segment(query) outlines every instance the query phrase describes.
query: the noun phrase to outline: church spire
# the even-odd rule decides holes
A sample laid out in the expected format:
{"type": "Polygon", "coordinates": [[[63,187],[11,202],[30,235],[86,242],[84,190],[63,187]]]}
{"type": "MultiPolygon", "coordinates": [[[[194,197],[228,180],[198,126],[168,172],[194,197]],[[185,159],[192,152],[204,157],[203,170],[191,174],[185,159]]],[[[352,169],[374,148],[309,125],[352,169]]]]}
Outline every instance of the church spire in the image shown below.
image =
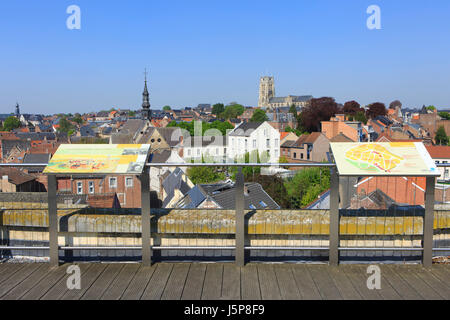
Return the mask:
{"type": "Polygon", "coordinates": [[[145,84],[143,94],[143,96],[142,111],[141,111],[143,119],[150,120],[151,116],[150,105],[149,98],[149,94],[147,86],[147,73],[146,68],[144,73],[145,77],[145,84]]]}

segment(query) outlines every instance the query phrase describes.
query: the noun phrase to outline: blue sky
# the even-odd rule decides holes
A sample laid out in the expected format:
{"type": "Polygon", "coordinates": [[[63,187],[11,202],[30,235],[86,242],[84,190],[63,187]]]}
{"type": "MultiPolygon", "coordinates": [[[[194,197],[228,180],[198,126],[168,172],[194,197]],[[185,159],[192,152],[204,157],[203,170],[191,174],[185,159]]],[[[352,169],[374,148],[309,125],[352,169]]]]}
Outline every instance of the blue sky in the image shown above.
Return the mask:
{"type": "Polygon", "coordinates": [[[354,98],[362,104],[380,101],[387,104],[397,98],[406,106],[411,107],[433,104],[439,108],[450,108],[450,1],[362,0],[335,1],[317,0],[238,0],[141,1],[65,0],[18,1],[3,1],[0,5],[0,113],[11,112],[17,100],[27,113],[85,112],[115,107],[140,108],[143,85],[143,68],[149,68],[149,86],[152,108],[160,108],[167,104],[174,107],[195,106],[200,103],[233,102],[254,106],[257,102],[259,77],[267,73],[275,76],[277,96],[310,94],[316,97],[331,96],[341,103],[354,98]],[[67,30],[66,25],[66,8],[73,3],[81,8],[81,30],[67,30]],[[381,8],[382,30],[368,30],[366,8],[374,3],[381,8]]]}

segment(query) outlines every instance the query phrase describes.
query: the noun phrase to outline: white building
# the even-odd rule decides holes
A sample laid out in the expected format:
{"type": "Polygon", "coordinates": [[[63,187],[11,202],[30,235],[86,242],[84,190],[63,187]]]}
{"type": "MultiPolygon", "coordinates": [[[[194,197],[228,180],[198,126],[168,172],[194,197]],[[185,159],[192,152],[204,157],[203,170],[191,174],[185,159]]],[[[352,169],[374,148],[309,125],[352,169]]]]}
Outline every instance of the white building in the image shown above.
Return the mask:
{"type": "Polygon", "coordinates": [[[260,156],[267,152],[269,159],[261,159],[261,162],[277,163],[279,161],[280,153],[280,133],[267,122],[247,122],[241,124],[228,134],[228,145],[226,151],[228,160],[233,160],[245,155],[248,151],[251,155],[255,151],[259,152],[260,156]]]}
{"type": "Polygon", "coordinates": [[[192,160],[197,161],[201,161],[203,156],[204,162],[225,162],[226,158],[226,136],[195,136],[193,137],[183,139],[183,158],[186,162],[190,162],[192,160]]]}

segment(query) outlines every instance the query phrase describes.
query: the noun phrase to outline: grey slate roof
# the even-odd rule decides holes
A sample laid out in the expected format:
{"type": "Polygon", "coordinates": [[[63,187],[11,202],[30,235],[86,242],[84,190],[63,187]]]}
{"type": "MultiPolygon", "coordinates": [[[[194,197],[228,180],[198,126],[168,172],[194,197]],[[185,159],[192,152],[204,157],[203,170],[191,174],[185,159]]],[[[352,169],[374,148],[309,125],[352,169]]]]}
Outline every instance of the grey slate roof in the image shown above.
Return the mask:
{"type": "MultiPolygon", "coordinates": [[[[293,102],[306,102],[312,99],[313,97],[309,95],[306,95],[302,96],[289,96],[292,98],[293,102]]],[[[285,102],[288,97],[273,97],[269,99],[269,103],[285,103],[285,102]]]]}
{"type": "MultiPolygon", "coordinates": [[[[178,204],[179,207],[184,208],[197,208],[201,203],[207,199],[211,200],[217,203],[220,208],[230,210],[235,209],[235,189],[234,185],[226,183],[221,184],[198,185],[190,190],[182,200],[178,204]]],[[[245,206],[243,207],[247,210],[256,209],[260,210],[263,209],[280,209],[280,207],[264,190],[260,184],[256,183],[246,183],[244,188],[248,191],[244,196],[245,206]]]]}
{"type": "Polygon", "coordinates": [[[17,146],[20,150],[28,150],[31,146],[31,145],[30,141],[16,140],[2,140],[2,157],[5,158],[13,148],[17,146]]]}
{"type": "Polygon", "coordinates": [[[243,123],[234,129],[233,132],[230,133],[230,136],[250,136],[250,134],[260,126],[264,123],[262,122],[243,122],[243,123]]]}
{"type": "Polygon", "coordinates": [[[184,172],[179,168],[177,168],[167,176],[162,183],[164,189],[167,195],[163,202],[163,207],[164,209],[172,199],[174,195],[175,190],[179,190],[184,195],[188,193],[191,189],[187,183],[183,179],[184,172]]]}

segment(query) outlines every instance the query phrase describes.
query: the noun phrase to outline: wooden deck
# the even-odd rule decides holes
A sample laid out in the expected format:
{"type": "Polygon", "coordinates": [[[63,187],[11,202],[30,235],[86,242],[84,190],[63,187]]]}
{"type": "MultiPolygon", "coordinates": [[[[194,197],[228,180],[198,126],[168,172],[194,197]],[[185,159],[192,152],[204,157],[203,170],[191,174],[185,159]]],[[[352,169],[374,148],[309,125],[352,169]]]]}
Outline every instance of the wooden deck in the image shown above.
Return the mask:
{"type": "Polygon", "coordinates": [[[232,264],[216,263],[205,264],[197,263],[160,263],[150,267],[144,267],[139,264],[79,264],[81,271],[81,290],[68,290],[66,285],[68,264],[52,269],[48,264],[26,264],[4,263],[0,265],[0,299],[52,299],[104,299],[113,300],[117,299],[192,300],[257,300],[338,299],[450,299],[450,265],[435,265],[428,270],[419,265],[380,265],[382,277],[380,290],[369,290],[366,285],[367,277],[367,265],[342,265],[338,267],[332,267],[325,265],[301,264],[252,264],[239,268],[232,264]]]}

